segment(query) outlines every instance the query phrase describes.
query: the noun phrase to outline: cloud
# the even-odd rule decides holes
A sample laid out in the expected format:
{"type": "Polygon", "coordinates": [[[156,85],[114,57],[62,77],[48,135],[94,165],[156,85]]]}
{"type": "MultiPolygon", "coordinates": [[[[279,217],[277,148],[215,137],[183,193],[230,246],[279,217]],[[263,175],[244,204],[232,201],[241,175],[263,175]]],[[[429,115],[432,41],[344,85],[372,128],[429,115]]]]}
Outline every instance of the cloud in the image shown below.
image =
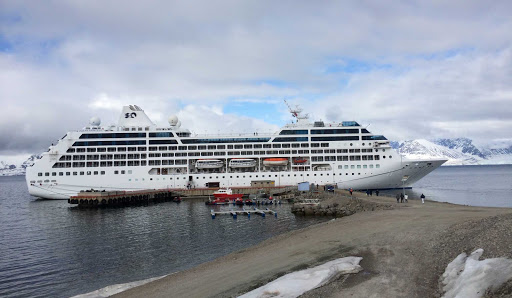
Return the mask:
{"type": "Polygon", "coordinates": [[[8,111],[8,117],[0,118],[0,154],[40,152],[67,131],[85,126],[92,115],[101,117],[104,124],[116,122],[121,105],[136,104],[142,107],[155,122],[165,126],[169,114],[177,114],[195,130],[243,130],[251,132],[259,128],[272,129],[288,121],[289,115],[281,99],[300,104],[313,116],[325,120],[356,120],[393,139],[467,136],[484,141],[507,138],[506,132],[510,130],[512,94],[511,19],[512,2],[506,1],[463,1],[437,2],[411,1],[385,4],[380,1],[325,1],[320,4],[304,1],[215,1],[147,1],[73,2],[56,0],[51,2],[13,1],[0,3],[0,102],[8,111]]]}

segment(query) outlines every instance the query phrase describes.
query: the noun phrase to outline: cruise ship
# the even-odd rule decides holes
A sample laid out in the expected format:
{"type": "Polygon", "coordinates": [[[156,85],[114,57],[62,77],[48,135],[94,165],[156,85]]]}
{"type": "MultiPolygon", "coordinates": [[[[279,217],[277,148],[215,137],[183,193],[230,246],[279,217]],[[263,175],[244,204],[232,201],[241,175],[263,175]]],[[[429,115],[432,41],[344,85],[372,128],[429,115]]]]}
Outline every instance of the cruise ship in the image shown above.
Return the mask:
{"type": "Polygon", "coordinates": [[[290,107],[290,112],[295,119],[275,133],[259,133],[228,135],[197,135],[182,127],[176,115],[169,117],[169,127],[159,127],[153,123],[141,108],[135,105],[123,106],[117,125],[102,126],[99,118],[93,117],[88,125],[81,130],[69,132],[38,159],[32,167],[27,168],[26,179],[29,193],[34,196],[47,199],[65,199],[87,190],[105,191],[122,190],[234,187],[291,186],[305,181],[318,185],[336,185],[340,188],[357,190],[378,189],[388,189],[408,187],[444,163],[447,160],[412,160],[404,158],[391,148],[389,141],[383,135],[375,135],[355,121],[346,121],[339,123],[311,122],[299,107],[290,107]]]}

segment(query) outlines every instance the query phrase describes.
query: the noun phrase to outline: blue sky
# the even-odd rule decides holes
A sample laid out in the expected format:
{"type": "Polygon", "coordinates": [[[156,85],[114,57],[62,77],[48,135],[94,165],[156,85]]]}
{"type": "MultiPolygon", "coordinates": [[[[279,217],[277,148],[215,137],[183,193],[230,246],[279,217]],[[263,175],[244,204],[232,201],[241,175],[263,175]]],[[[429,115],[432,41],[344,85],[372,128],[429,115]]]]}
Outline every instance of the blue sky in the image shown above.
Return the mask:
{"type": "Polygon", "coordinates": [[[0,1],[0,102],[10,117],[0,118],[0,156],[13,156],[39,153],[67,131],[85,126],[92,115],[102,117],[104,125],[116,121],[122,105],[138,104],[160,125],[166,125],[168,116],[176,114],[191,131],[272,131],[291,120],[283,100],[300,105],[315,119],[330,121],[354,120],[371,126],[373,132],[386,135],[391,140],[467,137],[483,144],[493,142],[509,142],[512,127],[512,20],[509,15],[512,5],[509,1],[464,1],[436,2],[414,1],[387,3],[379,1],[325,1],[321,3],[302,1],[220,1],[213,3],[209,1],[147,1],[73,2],[57,0],[52,2],[32,1],[0,1]]]}

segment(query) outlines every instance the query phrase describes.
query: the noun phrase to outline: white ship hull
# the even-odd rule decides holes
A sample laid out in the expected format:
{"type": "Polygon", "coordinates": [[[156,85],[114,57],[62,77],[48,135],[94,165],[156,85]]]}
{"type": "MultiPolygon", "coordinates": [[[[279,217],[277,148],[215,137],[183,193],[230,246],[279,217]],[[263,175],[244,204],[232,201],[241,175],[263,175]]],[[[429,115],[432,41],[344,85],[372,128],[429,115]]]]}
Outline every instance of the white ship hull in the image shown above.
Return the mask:
{"type": "MultiPolygon", "coordinates": [[[[354,172],[335,169],[328,171],[293,171],[271,172],[247,172],[200,174],[186,174],[162,175],[155,177],[147,174],[147,169],[140,169],[140,173],[131,171],[133,176],[141,177],[137,181],[115,177],[90,176],[84,184],[84,179],[79,176],[65,176],[56,183],[39,184],[35,183],[28,183],[29,193],[34,196],[49,199],[66,199],[77,194],[81,191],[93,189],[98,190],[131,190],[154,189],[185,189],[191,182],[198,187],[206,187],[203,183],[215,181],[220,182],[219,187],[249,187],[257,174],[261,180],[275,180],[275,186],[294,186],[301,182],[307,182],[320,185],[335,184],[341,189],[353,188],[355,190],[378,189],[393,189],[405,187],[410,187],[416,182],[444,163],[446,160],[405,160],[401,162],[394,162],[373,171],[359,171],[354,172]],[[403,176],[408,176],[407,180],[402,182],[403,176]],[[410,166],[405,167],[406,163],[410,166]]],[[[27,172],[27,181],[34,179],[31,168],[27,172]]]]}

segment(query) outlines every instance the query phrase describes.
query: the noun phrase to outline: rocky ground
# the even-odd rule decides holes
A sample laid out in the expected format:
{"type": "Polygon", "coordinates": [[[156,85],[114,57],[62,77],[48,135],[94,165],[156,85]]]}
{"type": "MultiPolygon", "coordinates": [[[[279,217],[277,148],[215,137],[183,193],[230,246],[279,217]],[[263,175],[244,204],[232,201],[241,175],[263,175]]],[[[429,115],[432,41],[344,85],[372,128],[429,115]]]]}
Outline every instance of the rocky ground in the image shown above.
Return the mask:
{"type": "MultiPolygon", "coordinates": [[[[411,200],[407,203],[397,204],[394,198],[380,197],[367,197],[363,194],[356,194],[358,202],[345,200],[348,194],[338,190],[338,195],[324,199],[323,204],[332,208],[347,208],[356,212],[350,216],[335,218],[329,222],[284,234],[265,241],[257,245],[134,289],[121,293],[125,297],[235,297],[287,273],[324,263],[330,260],[346,256],[361,256],[363,271],[354,275],[344,276],[324,286],[305,293],[302,297],[439,297],[442,293],[438,280],[449,262],[462,252],[470,253],[477,248],[484,249],[484,258],[499,257],[512,257],[512,209],[469,207],[428,201],[424,204],[411,200]]],[[[510,297],[512,284],[508,283],[499,289],[487,292],[486,297],[510,297]]]]}
{"type": "Polygon", "coordinates": [[[393,209],[395,205],[387,203],[382,203],[359,199],[357,196],[346,195],[339,192],[334,193],[326,192],[312,193],[314,192],[308,192],[306,193],[296,193],[291,209],[292,213],[297,215],[314,216],[323,216],[340,217],[349,216],[355,213],[360,212],[393,209]],[[317,205],[308,205],[306,200],[314,200],[320,203],[317,205]]]}

